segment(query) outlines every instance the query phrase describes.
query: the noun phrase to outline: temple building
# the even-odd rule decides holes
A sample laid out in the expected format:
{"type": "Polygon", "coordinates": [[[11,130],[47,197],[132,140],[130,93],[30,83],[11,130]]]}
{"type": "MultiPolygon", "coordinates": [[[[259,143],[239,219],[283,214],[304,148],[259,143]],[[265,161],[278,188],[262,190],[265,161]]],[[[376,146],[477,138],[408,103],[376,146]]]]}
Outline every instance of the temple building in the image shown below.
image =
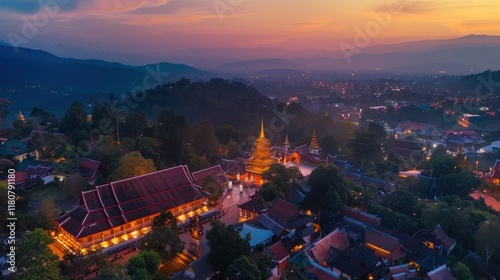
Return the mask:
{"type": "Polygon", "coordinates": [[[299,155],[299,159],[308,162],[315,164],[318,164],[323,160],[319,157],[321,157],[321,148],[319,145],[316,134],[315,129],[314,129],[311,137],[311,141],[309,145],[305,144],[301,146],[296,147],[295,149],[295,153],[299,155]]]}
{"type": "Polygon", "coordinates": [[[190,172],[187,166],[183,165],[159,171],[98,186],[93,190],[83,191],[80,204],[67,213],[56,218],[58,229],[54,234],[56,246],[63,247],[69,251],[76,251],[95,246],[99,246],[106,249],[114,245],[134,242],[150,231],[153,218],[163,211],[170,211],[180,223],[194,216],[203,214],[208,211],[207,202],[208,193],[202,191],[198,184],[207,178],[200,173],[195,178],[190,172]]]}
{"type": "MultiPolygon", "coordinates": [[[[264,130],[264,124],[262,119],[261,130],[259,138],[257,138],[255,143],[252,149],[254,151],[250,155],[250,159],[247,160],[247,165],[246,170],[248,174],[247,176],[251,176],[255,180],[257,179],[252,176],[256,176],[260,177],[265,171],[269,170],[270,166],[274,163],[276,163],[272,149],[270,141],[265,137],[264,130]]],[[[259,183],[258,179],[256,182],[259,183]]]]}

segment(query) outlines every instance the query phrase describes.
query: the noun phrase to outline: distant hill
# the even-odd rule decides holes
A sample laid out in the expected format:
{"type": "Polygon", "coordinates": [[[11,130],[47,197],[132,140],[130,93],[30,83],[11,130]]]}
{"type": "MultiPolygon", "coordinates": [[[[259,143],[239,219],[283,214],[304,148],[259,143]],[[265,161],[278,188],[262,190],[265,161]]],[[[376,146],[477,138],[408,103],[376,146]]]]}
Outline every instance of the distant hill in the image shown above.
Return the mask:
{"type": "Polygon", "coordinates": [[[16,55],[11,47],[0,45],[0,83],[7,84],[11,86],[18,85],[22,86],[35,84],[60,89],[65,89],[69,88],[73,90],[85,92],[98,91],[110,91],[121,92],[128,91],[138,85],[142,85],[144,77],[148,74],[146,67],[154,68],[159,67],[160,71],[171,73],[165,78],[165,82],[177,80],[180,77],[188,75],[203,74],[203,72],[187,65],[177,64],[172,64],[164,62],[154,65],[147,65],[143,67],[136,67],[99,60],[83,60],[57,57],[47,52],[23,48],[19,48],[19,52],[16,55]]]}
{"type": "Polygon", "coordinates": [[[59,57],[45,51],[21,48],[15,53],[13,48],[3,43],[0,47],[0,96],[9,99],[12,105],[8,109],[12,112],[8,117],[8,121],[13,120],[17,111],[21,111],[28,116],[33,107],[42,107],[46,110],[57,115],[62,115],[72,101],[77,100],[90,104],[99,99],[107,100],[110,93],[121,94],[130,91],[139,86],[151,87],[160,84],[176,81],[182,77],[196,78],[210,76],[211,74],[183,64],[175,64],[164,62],[142,66],[131,66],[118,63],[99,60],[85,60],[59,57]]]}
{"type": "MultiPolygon", "coordinates": [[[[390,72],[395,71],[436,73],[441,70],[453,74],[468,74],[481,71],[500,68],[500,36],[476,35],[468,35],[462,37],[438,40],[425,40],[392,44],[380,44],[357,49],[347,60],[341,51],[330,51],[322,49],[296,50],[289,50],[277,48],[236,48],[188,49],[166,55],[173,61],[195,65],[221,73],[239,73],[249,71],[259,71],[277,69],[284,69],[319,72],[354,71],[375,71],[390,72]]],[[[355,46],[354,42],[344,42],[355,46]]]]}

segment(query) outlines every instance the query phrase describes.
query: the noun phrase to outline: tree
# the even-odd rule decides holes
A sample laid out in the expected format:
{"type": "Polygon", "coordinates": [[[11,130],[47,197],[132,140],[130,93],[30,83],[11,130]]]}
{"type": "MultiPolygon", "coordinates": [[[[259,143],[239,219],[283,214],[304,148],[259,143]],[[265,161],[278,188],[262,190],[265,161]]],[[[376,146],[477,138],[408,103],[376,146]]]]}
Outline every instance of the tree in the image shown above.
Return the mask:
{"type": "Polygon", "coordinates": [[[231,263],[227,268],[225,272],[225,276],[229,279],[250,280],[260,279],[262,276],[259,268],[255,262],[249,257],[243,255],[231,262],[231,263]]]}
{"type": "Polygon", "coordinates": [[[0,121],[3,121],[8,114],[10,112],[5,108],[11,105],[10,101],[9,100],[4,98],[0,98],[0,121]]]}
{"type": "Polygon", "coordinates": [[[170,212],[161,211],[159,215],[155,217],[154,216],[152,228],[165,226],[169,228],[174,232],[177,232],[177,221],[174,215],[169,211],[170,212]]]}
{"type": "Polygon", "coordinates": [[[369,133],[373,135],[375,140],[379,142],[381,142],[385,141],[386,136],[386,132],[384,127],[374,122],[371,122],[368,126],[366,130],[369,133]]]}
{"type": "Polygon", "coordinates": [[[69,143],[61,136],[49,133],[37,133],[28,143],[28,148],[31,150],[37,150],[39,153],[41,159],[60,159],[63,155],[66,150],[69,146],[69,143]]]}
{"type": "Polygon", "coordinates": [[[157,275],[159,270],[159,266],[161,262],[161,258],[157,252],[148,250],[142,252],[139,254],[130,258],[127,269],[130,276],[134,279],[142,279],[146,280],[151,279],[155,279],[156,275],[157,275]]]}
{"type": "Polygon", "coordinates": [[[475,236],[476,241],[474,246],[479,254],[485,259],[485,265],[487,268],[493,254],[500,250],[500,235],[498,234],[500,231],[500,222],[497,220],[490,221],[485,221],[481,223],[477,232],[475,236]]]}
{"type": "Polygon", "coordinates": [[[217,159],[219,155],[219,145],[217,137],[215,134],[215,130],[213,126],[209,121],[205,120],[201,124],[190,127],[190,132],[191,146],[195,149],[196,153],[206,158],[210,161],[217,159]]]}
{"type": "Polygon", "coordinates": [[[225,188],[224,184],[219,181],[215,176],[211,175],[209,175],[205,181],[202,187],[202,189],[210,193],[209,199],[209,203],[213,205],[217,203],[220,199],[223,193],[225,188]]]}
{"type": "Polygon", "coordinates": [[[473,280],[474,278],[468,266],[465,264],[461,262],[458,262],[452,266],[451,270],[452,274],[456,277],[457,280],[473,280]]]}
{"type": "Polygon", "coordinates": [[[327,212],[335,212],[341,209],[347,198],[344,181],[343,177],[335,166],[331,165],[320,165],[311,173],[308,179],[308,184],[312,190],[306,195],[303,205],[306,209],[309,209],[315,212],[319,211],[319,210],[327,212]]]}
{"type": "Polygon", "coordinates": [[[337,140],[331,135],[328,135],[324,137],[319,141],[319,144],[322,150],[321,151],[323,157],[325,157],[328,155],[333,155],[338,154],[339,150],[339,145],[337,140]]]}
{"type": "Polygon", "coordinates": [[[379,152],[381,147],[380,142],[376,141],[375,137],[372,133],[361,131],[356,133],[353,139],[349,141],[348,146],[352,152],[358,163],[362,165],[364,160],[370,158],[379,152]]]}
{"type": "Polygon", "coordinates": [[[143,158],[140,152],[131,152],[126,154],[120,158],[118,167],[113,174],[112,179],[115,181],[127,178],[134,177],[142,175],[156,171],[156,169],[153,160],[143,158]]]}
{"type": "Polygon", "coordinates": [[[52,242],[52,238],[41,229],[39,228],[26,234],[19,245],[17,253],[18,253],[17,272],[18,279],[27,279],[25,280],[36,279],[47,280],[60,279],[60,270],[58,266],[58,257],[52,253],[51,249],[47,246],[52,242]]]}
{"type": "Polygon", "coordinates": [[[279,187],[285,192],[291,189],[291,184],[297,177],[299,173],[298,168],[294,167],[287,168],[283,165],[279,164],[272,164],[267,171],[263,173],[262,177],[263,179],[271,182],[275,185],[279,187]]]}
{"type": "Polygon", "coordinates": [[[141,239],[140,244],[141,248],[145,250],[152,250],[159,254],[159,255],[163,261],[170,259],[174,257],[179,253],[183,251],[185,243],[179,237],[176,232],[172,231],[169,227],[165,226],[155,227],[147,234],[141,239]]]}
{"type": "Polygon", "coordinates": [[[66,112],[61,124],[61,130],[71,136],[75,134],[75,132],[81,131],[85,129],[85,126],[87,118],[87,113],[84,108],[83,104],[75,100],[70,106],[66,112]]]}
{"type": "Polygon", "coordinates": [[[89,186],[90,186],[86,178],[82,175],[78,173],[78,174],[71,175],[64,179],[62,186],[63,191],[66,195],[68,197],[78,202],[81,197],[81,192],[87,190],[88,190],[89,186]]]}
{"type": "Polygon", "coordinates": [[[113,263],[106,266],[99,272],[94,280],[131,280],[131,277],[129,276],[127,271],[124,266],[118,263],[113,263]]]}
{"type": "Polygon", "coordinates": [[[478,188],[481,184],[481,180],[475,176],[475,175],[472,171],[468,169],[464,169],[463,171],[457,174],[454,173],[443,176],[440,182],[439,190],[446,195],[451,195],[455,194],[461,197],[467,197],[472,192],[474,188],[478,188]]]}
{"type": "Polygon", "coordinates": [[[48,197],[50,198],[45,198],[42,200],[39,212],[42,219],[42,224],[45,229],[47,229],[51,230],[55,229],[57,225],[55,221],[55,219],[58,215],[59,213],[52,198],[48,197]]]}
{"type": "Polygon", "coordinates": [[[95,248],[93,249],[88,249],[86,254],[79,252],[75,253],[68,253],[63,256],[63,260],[60,265],[62,273],[66,278],[76,280],[81,279],[90,274],[94,272],[98,272],[104,267],[108,264],[108,257],[102,253],[102,248],[95,248]]]}
{"type": "Polygon", "coordinates": [[[418,197],[414,195],[414,194],[407,190],[400,189],[391,193],[385,198],[384,203],[385,206],[394,210],[405,214],[410,216],[414,213],[418,204],[418,197]]]}
{"type": "Polygon", "coordinates": [[[285,199],[285,194],[284,194],[282,189],[278,187],[271,182],[267,182],[262,185],[262,186],[258,192],[262,193],[263,200],[267,202],[272,201],[277,198],[285,199]]]}
{"type": "Polygon", "coordinates": [[[208,259],[215,269],[224,272],[231,263],[234,260],[243,255],[249,256],[251,252],[251,248],[248,242],[244,239],[234,230],[233,226],[229,226],[219,221],[215,221],[211,223],[212,227],[207,233],[206,238],[211,249],[208,255],[208,259]]]}

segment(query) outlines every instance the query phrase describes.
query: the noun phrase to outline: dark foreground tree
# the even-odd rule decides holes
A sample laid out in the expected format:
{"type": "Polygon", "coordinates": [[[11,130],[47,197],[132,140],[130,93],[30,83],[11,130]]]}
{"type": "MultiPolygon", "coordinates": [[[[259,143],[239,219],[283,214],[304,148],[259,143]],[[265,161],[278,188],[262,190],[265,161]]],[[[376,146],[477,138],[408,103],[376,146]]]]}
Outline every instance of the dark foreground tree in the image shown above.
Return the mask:
{"type": "Polygon", "coordinates": [[[158,273],[161,260],[160,256],[154,251],[144,251],[139,254],[130,258],[129,263],[127,269],[130,276],[134,279],[143,279],[145,280],[150,279],[154,279],[158,273]]]}
{"type": "Polygon", "coordinates": [[[172,231],[169,227],[165,226],[155,227],[147,234],[141,239],[140,243],[141,249],[148,250],[152,250],[159,254],[159,255],[163,261],[170,259],[174,257],[179,253],[183,251],[185,243],[179,237],[176,232],[172,231]]]}
{"type": "Polygon", "coordinates": [[[243,255],[233,261],[226,269],[225,274],[228,279],[251,280],[257,280],[261,278],[261,273],[259,268],[255,262],[249,257],[243,255]]]}
{"type": "Polygon", "coordinates": [[[45,280],[61,279],[60,274],[60,270],[58,266],[58,259],[57,255],[53,254],[51,250],[48,246],[52,242],[52,238],[39,228],[26,234],[18,247],[17,279],[38,279],[45,280]]]}
{"type": "Polygon", "coordinates": [[[249,256],[251,252],[251,248],[247,240],[243,239],[234,229],[231,225],[227,226],[223,223],[219,221],[212,222],[212,228],[207,233],[206,238],[211,249],[208,255],[208,259],[215,269],[224,272],[231,263],[234,260],[243,255],[249,256]]]}

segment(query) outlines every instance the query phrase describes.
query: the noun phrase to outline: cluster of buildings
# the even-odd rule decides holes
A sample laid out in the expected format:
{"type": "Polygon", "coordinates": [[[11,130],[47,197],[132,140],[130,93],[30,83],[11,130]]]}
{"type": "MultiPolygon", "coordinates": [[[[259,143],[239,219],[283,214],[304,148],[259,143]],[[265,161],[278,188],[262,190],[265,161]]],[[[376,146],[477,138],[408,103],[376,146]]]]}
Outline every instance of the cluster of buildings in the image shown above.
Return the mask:
{"type": "Polygon", "coordinates": [[[310,243],[299,251],[289,250],[285,243],[277,242],[267,248],[277,264],[277,269],[273,271],[273,279],[284,278],[289,271],[284,269],[292,264],[296,270],[302,271],[302,279],[320,279],[324,280],[351,279],[421,279],[421,274],[427,272],[427,279],[454,279],[446,265],[447,261],[446,256],[456,247],[456,241],[447,235],[438,224],[431,232],[420,230],[411,235],[395,230],[389,229],[381,225],[379,217],[347,206],[342,209],[337,228],[329,234],[310,243]]]}

